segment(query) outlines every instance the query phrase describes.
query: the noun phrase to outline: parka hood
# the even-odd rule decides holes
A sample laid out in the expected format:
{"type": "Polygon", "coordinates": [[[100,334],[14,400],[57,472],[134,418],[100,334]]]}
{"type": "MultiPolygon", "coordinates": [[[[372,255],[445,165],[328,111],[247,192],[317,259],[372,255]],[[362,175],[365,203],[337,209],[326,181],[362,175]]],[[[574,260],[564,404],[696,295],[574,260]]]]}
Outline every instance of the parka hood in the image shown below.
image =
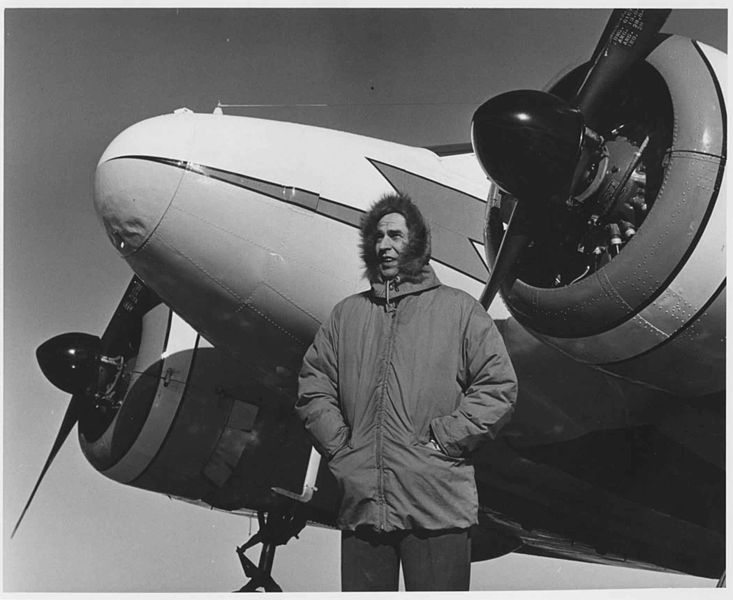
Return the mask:
{"type": "Polygon", "coordinates": [[[381,218],[390,213],[398,213],[404,217],[408,228],[409,236],[408,243],[404,251],[400,254],[398,267],[400,280],[404,282],[412,282],[419,283],[424,276],[423,269],[429,262],[431,250],[430,230],[419,210],[406,194],[386,194],[370,208],[361,220],[361,256],[365,266],[365,275],[370,282],[383,282],[378,269],[379,261],[375,250],[377,235],[377,225],[381,218]]]}

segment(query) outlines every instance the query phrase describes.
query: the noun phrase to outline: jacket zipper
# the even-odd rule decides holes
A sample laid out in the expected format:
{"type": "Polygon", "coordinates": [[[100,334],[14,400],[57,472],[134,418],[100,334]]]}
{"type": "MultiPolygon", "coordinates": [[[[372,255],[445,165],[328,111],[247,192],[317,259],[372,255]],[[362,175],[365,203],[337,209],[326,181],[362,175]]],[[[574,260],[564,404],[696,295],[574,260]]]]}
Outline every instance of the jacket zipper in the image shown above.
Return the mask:
{"type": "MultiPolygon", "coordinates": [[[[379,530],[385,530],[387,521],[386,514],[386,502],[384,494],[384,471],[383,448],[383,426],[384,402],[386,391],[386,387],[393,348],[393,344],[396,321],[396,312],[397,308],[395,303],[391,309],[386,309],[391,319],[387,342],[387,349],[383,366],[382,381],[380,382],[381,390],[378,404],[377,417],[376,450],[378,482],[378,494],[379,530]]],[[[388,291],[391,281],[386,284],[386,292],[387,302],[386,306],[390,306],[388,300],[388,291]]]]}
{"type": "Polygon", "coordinates": [[[390,302],[390,289],[393,288],[395,293],[399,292],[399,287],[400,279],[399,274],[392,279],[385,281],[385,312],[393,312],[396,308],[396,302],[390,302]]]}

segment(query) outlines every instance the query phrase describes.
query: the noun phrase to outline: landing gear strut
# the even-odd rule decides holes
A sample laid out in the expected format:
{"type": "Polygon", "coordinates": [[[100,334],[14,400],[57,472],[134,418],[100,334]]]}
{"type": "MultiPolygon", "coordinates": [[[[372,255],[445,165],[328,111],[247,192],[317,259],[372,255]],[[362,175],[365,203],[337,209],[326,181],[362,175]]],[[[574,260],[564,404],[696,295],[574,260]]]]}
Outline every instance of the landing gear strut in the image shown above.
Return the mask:
{"type": "Polygon", "coordinates": [[[257,515],[259,526],[259,531],[241,546],[237,547],[236,551],[248,581],[238,592],[255,592],[262,588],[267,592],[282,592],[281,587],[271,578],[271,570],[273,565],[276,546],[285,544],[293,537],[298,537],[298,533],[305,527],[306,519],[298,515],[298,504],[292,510],[285,512],[271,512],[258,511],[257,515]],[[246,555],[245,551],[258,543],[263,543],[257,567],[246,555]]]}

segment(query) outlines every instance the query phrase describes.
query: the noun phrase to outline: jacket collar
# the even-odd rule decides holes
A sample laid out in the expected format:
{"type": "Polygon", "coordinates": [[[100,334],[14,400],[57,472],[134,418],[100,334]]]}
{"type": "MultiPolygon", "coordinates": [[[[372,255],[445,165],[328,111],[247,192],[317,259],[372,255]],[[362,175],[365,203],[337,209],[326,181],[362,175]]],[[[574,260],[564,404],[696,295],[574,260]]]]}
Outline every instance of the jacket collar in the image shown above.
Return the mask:
{"type": "Polygon", "coordinates": [[[399,280],[399,275],[393,279],[386,282],[379,278],[375,280],[371,281],[371,293],[374,298],[389,300],[389,302],[402,297],[440,286],[441,284],[432,267],[427,263],[423,268],[417,281],[403,281],[399,280]]]}

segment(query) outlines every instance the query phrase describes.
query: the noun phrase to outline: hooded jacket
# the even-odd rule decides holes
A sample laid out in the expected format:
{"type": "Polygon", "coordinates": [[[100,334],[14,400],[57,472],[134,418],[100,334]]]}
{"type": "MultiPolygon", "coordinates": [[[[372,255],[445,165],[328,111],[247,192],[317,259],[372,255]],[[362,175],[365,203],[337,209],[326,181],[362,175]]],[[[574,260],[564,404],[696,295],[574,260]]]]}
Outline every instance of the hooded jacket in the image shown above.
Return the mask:
{"type": "Polygon", "coordinates": [[[338,522],[340,529],[352,530],[361,525],[371,525],[375,530],[465,528],[477,523],[478,499],[470,453],[487,438],[494,438],[511,415],[517,392],[516,378],[502,339],[489,315],[472,297],[460,290],[442,285],[428,264],[413,281],[373,282],[370,290],[341,301],[322,325],[305,356],[299,379],[299,397],[295,407],[316,447],[326,459],[342,494],[338,522]],[[441,447],[437,451],[429,441],[431,434],[441,447]]]}

